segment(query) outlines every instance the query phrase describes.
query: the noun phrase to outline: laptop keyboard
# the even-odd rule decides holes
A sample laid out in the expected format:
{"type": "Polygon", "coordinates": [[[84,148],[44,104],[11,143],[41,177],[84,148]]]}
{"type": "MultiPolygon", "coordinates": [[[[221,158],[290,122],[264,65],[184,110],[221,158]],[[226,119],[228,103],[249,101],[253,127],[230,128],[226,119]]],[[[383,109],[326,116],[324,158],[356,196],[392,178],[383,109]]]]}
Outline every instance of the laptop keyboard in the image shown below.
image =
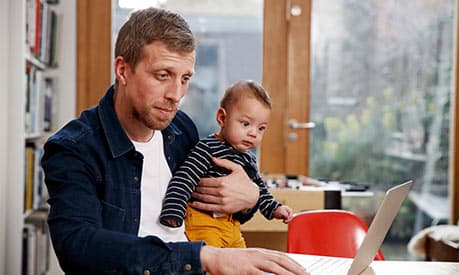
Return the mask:
{"type": "Polygon", "coordinates": [[[326,258],[319,258],[315,261],[309,264],[305,269],[312,275],[323,275],[321,274],[328,275],[346,275],[351,265],[353,259],[341,258],[343,259],[337,258],[330,258],[324,257],[326,258]]]}

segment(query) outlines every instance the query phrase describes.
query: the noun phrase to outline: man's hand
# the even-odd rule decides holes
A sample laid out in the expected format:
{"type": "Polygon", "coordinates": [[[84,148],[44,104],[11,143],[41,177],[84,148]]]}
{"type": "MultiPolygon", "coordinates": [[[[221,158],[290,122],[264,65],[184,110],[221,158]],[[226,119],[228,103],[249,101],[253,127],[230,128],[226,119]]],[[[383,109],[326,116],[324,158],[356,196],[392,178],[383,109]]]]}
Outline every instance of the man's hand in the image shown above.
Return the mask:
{"type": "Polygon", "coordinates": [[[241,249],[233,248],[217,248],[209,246],[203,246],[201,250],[201,261],[204,271],[213,275],[228,274],[258,274],[263,275],[267,272],[275,274],[295,274],[299,275],[304,274],[309,274],[302,266],[283,253],[266,249],[252,248],[245,248],[241,249]]]}
{"type": "Polygon", "coordinates": [[[259,195],[259,187],[251,181],[241,166],[229,160],[224,159],[212,158],[215,164],[231,171],[229,175],[217,178],[202,178],[194,193],[191,196],[197,200],[192,202],[191,206],[200,210],[214,212],[230,214],[251,208],[257,203],[259,195]]]}

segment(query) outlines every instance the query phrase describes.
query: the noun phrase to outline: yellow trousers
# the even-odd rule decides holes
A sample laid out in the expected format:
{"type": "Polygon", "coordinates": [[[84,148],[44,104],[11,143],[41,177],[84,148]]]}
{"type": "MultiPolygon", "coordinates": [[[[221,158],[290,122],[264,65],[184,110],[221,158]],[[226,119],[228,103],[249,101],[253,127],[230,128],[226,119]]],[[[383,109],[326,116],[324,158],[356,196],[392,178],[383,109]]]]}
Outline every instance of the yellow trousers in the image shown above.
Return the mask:
{"type": "Polygon", "coordinates": [[[213,218],[209,213],[202,212],[188,206],[185,217],[185,231],[187,238],[191,241],[205,241],[207,245],[216,247],[237,248],[245,248],[246,245],[240,230],[240,222],[233,219],[231,215],[213,218]]]}

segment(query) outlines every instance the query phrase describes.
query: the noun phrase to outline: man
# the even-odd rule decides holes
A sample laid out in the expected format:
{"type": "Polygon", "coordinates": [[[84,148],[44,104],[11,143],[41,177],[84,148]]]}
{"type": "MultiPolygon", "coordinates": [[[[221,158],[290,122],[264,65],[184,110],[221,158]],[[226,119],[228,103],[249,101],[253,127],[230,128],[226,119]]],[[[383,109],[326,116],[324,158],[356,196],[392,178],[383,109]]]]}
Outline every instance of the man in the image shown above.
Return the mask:
{"type": "MultiPolygon", "coordinates": [[[[194,71],[195,57],[195,40],[186,22],[179,15],[163,10],[150,8],[133,13],[121,29],[116,42],[114,67],[116,81],[97,106],[84,112],[49,139],[46,144],[42,164],[49,193],[50,214],[48,220],[52,241],[62,269],[69,274],[200,274],[206,272],[214,274],[263,274],[263,271],[279,274],[302,274],[303,268],[282,253],[258,249],[221,249],[205,246],[203,242],[173,242],[167,243],[150,233],[159,231],[158,222],[148,218],[157,215],[154,211],[160,211],[163,196],[172,172],[181,163],[198,139],[197,131],[190,118],[176,108],[187,90],[189,81],[194,71]]],[[[216,164],[232,171],[227,177],[203,180],[193,196],[198,200],[192,205],[200,210],[231,213],[252,208],[258,199],[258,187],[249,180],[241,167],[226,160],[217,160],[216,164]]],[[[174,238],[174,232],[163,231],[164,236],[174,238]]]]}

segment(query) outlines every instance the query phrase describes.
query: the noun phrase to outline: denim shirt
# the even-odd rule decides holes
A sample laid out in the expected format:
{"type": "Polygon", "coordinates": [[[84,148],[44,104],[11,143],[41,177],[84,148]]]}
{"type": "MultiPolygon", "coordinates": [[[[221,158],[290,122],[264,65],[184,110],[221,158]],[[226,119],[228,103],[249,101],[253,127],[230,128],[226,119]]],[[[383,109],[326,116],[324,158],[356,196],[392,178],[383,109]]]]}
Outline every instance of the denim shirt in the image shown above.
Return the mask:
{"type": "MultiPolygon", "coordinates": [[[[165,243],[155,236],[138,237],[140,214],[140,192],[143,158],[142,154],[137,152],[122,127],[115,113],[113,100],[114,88],[110,87],[98,106],[83,112],[79,118],[70,122],[55,134],[49,138],[44,147],[44,155],[41,162],[45,173],[45,180],[49,193],[50,212],[48,220],[51,238],[62,269],[68,274],[145,274],[192,274],[203,274],[200,258],[201,242],[187,242],[165,243]]],[[[175,170],[198,140],[196,127],[189,117],[179,110],[170,125],[162,131],[164,138],[164,151],[171,171],[175,170]]]]}

